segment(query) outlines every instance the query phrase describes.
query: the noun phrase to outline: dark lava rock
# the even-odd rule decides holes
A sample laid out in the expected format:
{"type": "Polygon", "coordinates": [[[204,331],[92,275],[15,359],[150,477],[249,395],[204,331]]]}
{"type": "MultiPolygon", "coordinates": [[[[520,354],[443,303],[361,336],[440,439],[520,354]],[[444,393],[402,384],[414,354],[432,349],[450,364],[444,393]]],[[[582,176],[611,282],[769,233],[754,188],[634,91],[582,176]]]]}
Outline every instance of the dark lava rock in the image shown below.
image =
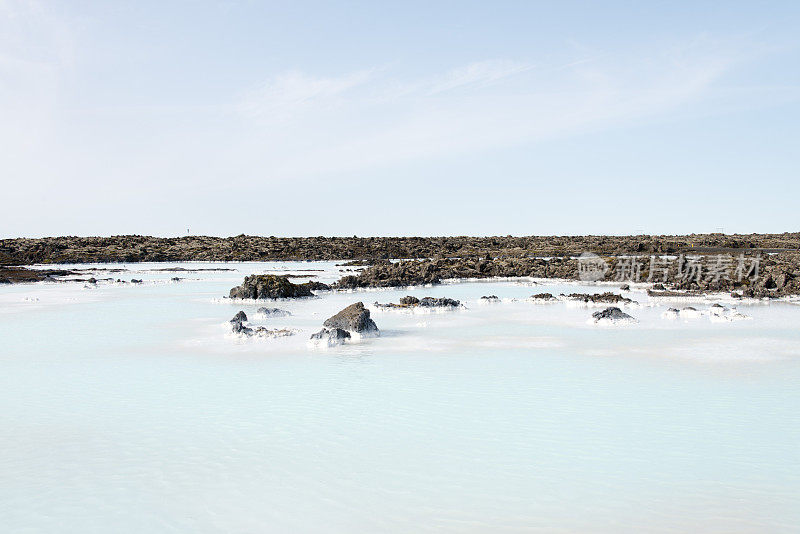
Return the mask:
{"type": "MultiPolygon", "coordinates": [[[[57,277],[82,274],[76,270],[46,269],[29,269],[22,267],[5,267],[0,264],[0,284],[5,284],[26,283],[42,281],[71,281],[62,278],[54,278],[57,277]]],[[[86,281],[83,279],[77,279],[72,281],[86,281]]]]}
{"type": "Polygon", "coordinates": [[[178,282],[182,280],[180,277],[173,277],[172,279],[171,277],[171,281],[176,282],[178,282]]]}
{"type": "Polygon", "coordinates": [[[253,334],[253,329],[246,326],[242,324],[248,320],[246,315],[244,311],[239,311],[230,321],[232,332],[239,334],[247,335],[249,336],[253,334]]]}
{"type": "Polygon", "coordinates": [[[131,279],[131,283],[137,284],[141,284],[142,282],[142,280],[140,279],[131,279]]]}
{"type": "Polygon", "coordinates": [[[364,333],[378,332],[377,326],[370,316],[369,310],[365,308],[362,302],[358,302],[345,308],[333,316],[327,319],[323,324],[327,328],[332,329],[337,328],[351,332],[364,333]]]}
{"type": "Polygon", "coordinates": [[[447,308],[458,307],[461,305],[460,301],[447,298],[443,298],[425,297],[421,300],[412,296],[406,296],[401,298],[399,304],[390,303],[384,304],[375,303],[376,306],[382,308],[404,308],[425,307],[429,308],[438,307],[449,307],[447,308]]]}
{"type": "Polygon", "coordinates": [[[265,327],[259,326],[254,329],[243,324],[247,321],[247,317],[244,311],[239,311],[230,321],[232,333],[240,334],[249,337],[262,337],[271,338],[289,336],[293,335],[295,331],[287,329],[268,329],[265,327]]]}
{"type": "Polygon", "coordinates": [[[338,343],[351,338],[350,332],[339,328],[324,328],[316,333],[312,334],[310,339],[315,340],[326,340],[333,343],[338,343]]]}
{"type": "Polygon", "coordinates": [[[284,317],[292,315],[290,312],[282,309],[274,308],[261,307],[257,309],[257,313],[264,315],[268,317],[284,317]]]}
{"type": "Polygon", "coordinates": [[[311,281],[298,285],[305,287],[310,290],[314,290],[327,291],[331,290],[331,286],[327,284],[317,281],[311,281]]]}
{"type": "Polygon", "coordinates": [[[419,301],[419,307],[458,307],[461,305],[460,301],[448,298],[443,298],[425,297],[419,301]]]}
{"type": "Polygon", "coordinates": [[[482,295],[481,300],[492,301],[499,301],[500,299],[495,295],[491,295],[487,296],[483,296],[482,295]]]}
{"type": "Polygon", "coordinates": [[[582,301],[588,303],[588,302],[597,303],[633,303],[631,299],[609,292],[605,292],[601,294],[588,294],[574,293],[566,296],[568,299],[582,301]]]}
{"type": "Polygon", "coordinates": [[[558,300],[550,293],[539,293],[537,294],[531,295],[530,299],[541,300],[549,301],[554,300],[558,300]]]}
{"type": "Polygon", "coordinates": [[[280,298],[292,298],[313,296],[313,294],[307,285],[298,285],[291,282],[285,277],[273,275],[252,275],[245,278],[243,284],[230,290],[229,297],[232,298],[251,299],[280,298]]]}
{"type": "Polygon", "coordinates": [[[620,321],[636,321],[633,317],[628,314],[623,312],[617,307],[609,307],[601,311],[591,314],[596,323],[601,320],[620,321]]]}
{"type": "Polygon", "coordinates": [[[247,327],[241,322],[231,322],[233,333],[248,335],[252,335],[253,331],[252,328],[247,327]]]}
{"type": "Polygon", "coordinates": [[[242,323],[240,322],[245,322],[248,320],[247,316],[244,311],[240,311],[229,321],[232,323],[237,322],[242,323]]]}
{"type": "Polygon", "coordinates": [[[622,291],[630,291],[630,286],[629,284],[625,284],[620,287],[621,292],[622,291]]]}
{"type": "MultiPolygon", "coordinates": [[[[525,264],[537,263],[535,258],[550,257],[560,260],[541,270],[545,277],[562,277],[553,272],[562,258],[571,265],[572,279],[577,275],[575,257],[585,251],[591,251],[602,256],[629,255],[635,252],[647,257],[653,254],[670,254],[725,251],[729,249],[772,249],[779,253],[762,259],[762,266],[766,268],[768,263],[784,263],[795,271],[800,260],[796,252],[800,238],[798,231],[779,234],[720,235],[716,234],[633,236],[495,236],[475,237],[461,236],[439,237],[315,237],[299,238],[238,235],[224,238],[195,235],[168,238],[133,235],[102,237],[66,237],[0,239],[0,265],[26,265],[46,263],[133,262],[313,260],[385,260],[389,258],[435,258],[438,254],[447,261],[451,258],[468,259],[475,272],[484,277],[511,270],[500,265],[510,258],[518,259],[525,264]]],[[[780,280],[773,279],[781,290],[780,280]]]]}

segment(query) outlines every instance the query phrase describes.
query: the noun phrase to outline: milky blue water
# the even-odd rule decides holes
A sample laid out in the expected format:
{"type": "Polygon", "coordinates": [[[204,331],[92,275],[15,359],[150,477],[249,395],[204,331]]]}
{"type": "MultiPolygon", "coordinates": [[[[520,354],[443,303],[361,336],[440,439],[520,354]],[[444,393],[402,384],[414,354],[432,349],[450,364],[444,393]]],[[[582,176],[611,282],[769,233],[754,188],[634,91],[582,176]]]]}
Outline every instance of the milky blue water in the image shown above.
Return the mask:
{"type": "MultiPolygon", "coordinates": [[[[165,264],[133,264],[113,278],[144,278],[144,284],[38,284],[0,287],[0,530],[4,532],[249,532],[797,532],[800,519],[800,305],[723,302],[752,319],[713,323],[708,316],[671,322],[660,315],[675,302],[652,303],[642,290],[624,293],[642,305],[626,309],[639,324],[605,328],[586,323],[594,309],[564,303],[536,304],[524,298],[538,292],[605,291],[607,287],[512,281],[468,282],[405,290],[321,293],[319,298],[263,303],[237,303],[221,298],[251,272],[292,272],[331,282],[342,274],[334,263],[179,264],[183,267],[230,267],[234,272],[155,272],[165,264]],[[405,294],[459,298],[466,307],[453,312],[428,314],[371,310],[382,336],[327,349],[307,345],[308,337],[333,313],[353,302],[395,302],[405,294]],[[241,308],[256,325],[297,329],[294,337],[241,340],[229,333],[225,323],[241,308]],[[257,319],[254,311],[263,304],[292,311],[290,318],[257,319]],[[498,304],[480,302],[489,293],[502,298],[498,304]]],[[[706,310],[712,301],[676,304],[706,310]]]]}

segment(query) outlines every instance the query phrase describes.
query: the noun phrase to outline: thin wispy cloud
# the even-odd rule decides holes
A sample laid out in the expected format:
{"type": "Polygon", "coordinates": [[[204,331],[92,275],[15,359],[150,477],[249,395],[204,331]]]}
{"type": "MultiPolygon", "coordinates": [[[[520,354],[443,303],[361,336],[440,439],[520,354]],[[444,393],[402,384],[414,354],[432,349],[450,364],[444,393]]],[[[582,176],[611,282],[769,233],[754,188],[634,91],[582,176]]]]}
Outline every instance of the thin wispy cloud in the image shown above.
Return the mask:
{"type": "Polygon", "coordinates": [[[490,60],[476,62],[452,69],[431,83],[429,94],[436,94],[459,88],[470,87],[482,87],[516,75],[532,69],[534,65],[511,60],[490,60]]]}
{"type": "MultiPolygon", "coordinates": [[[[659,31],[644,35],[634,24],[616,34],[595,31],[598,25],[614,26],[629,11],[606,6],[594,9],[596,20],[571,20],[572,30],[566,33],[553,22],[564,21],[569,9],[555,5],[540,17],[507,33],[473,6],[464,6],[464,24],[441,32],[453,13],[442,7],[431,6],[424,21],[396,20],[373,9],[368,24],[346,25],[353,17],[345,6],[328,12],[300,7],[280,11],[259,3],[242,3],[224,13],[202,2],[189,18],[181,5],[76,3],[41,0],[0,0],[0,185],[23,198],[0,215],[0,227],[13,236],[47,228],[49,232],[94,232],[95,209],[105,205],[108,220],[127,221],[126,230],[142,231],[139,206],[163,203],[163,212],[148,228],[173,223],[191,209],[204,221],[216,210],[227,229],[257,221],[229,203],[232,187],[244,187],[250,199],[267,198],[278,187],[302,187],[304,191],[362,192],[365,182],[377,197],[388,198],[423,187],[426,179],[441,192],[483,187],[494,169],[517,176],[552,176],[562,171],[556,153],[579,150],[596,151],[598,145],[623,138],[631,154],[690,138],[710,144],[669,169],[662,161],[655,170],[682,176],[685,168],[700,176],[707,154],[728,142],[726,123],[749,124],[738,139],[747,137],[764,110],[757,148],[737,147],[735,157],[721,162],[718,174],[746,176],[748,160],[774,160],[785,178],[793,170],[790,150],[764,140],[787,124],[775,118],[779,107],[793,114],[800,96],[795,73],[785,66],[796,64],[797,50],[793,18],[781,23],[782,36],[776,34],[772,18],[753,8],[760,25],[718,23],[680,24],[678,29],[660,18],[659,31]],[[534,156],[546,142],[551,161],[534,156]],[[341,16],[341,24],[331,24],[330,16],[341,16]],[[757,30],[769,21],[770,32],[757,30]],[[155,21],[153,8],[164,13],[155,21]]],[[[641,161],[623,156],[607,163],[637,177],[651,176],[653,156],[641,161]]],[[[275,206],[269,225],[285,221],[284,231],[295,231],[291,208],[275,206]]],[[[587,157],[568,162],[576,175],[593,176],[600,168],[587,157]]],[[[317,201],[317,221],[340,216],[317,201]]]]}
{"type": "Polygon", "coordinates": [[[442,73],[409,79],[393,76],[390,68],[346,73],[334,78],[320,78],[294,72],[279,76],[266,84],[254,107],[250,100],[245,107],[266,110],[306,108],[315,110],[282,125],[280,137],[273,134],[277,130],[262,121],[247,132],[243,150],[255,153],[260,145],[270,154],[267,175],[316,175],[396,164],[421,158],[446,157],[461,153],[495,149],[650,120],[701,101],[713,108],[714,85],[741,61],[739,51],[700,41],[648,52],[631,53],[621,61],[605,61],[602,54],[593,54],[594,59],[581,58],[535,69],[530,62],[508,59],[476,62],[447,69],[442,73]]]}
{"type": "Polygon", "coordinates": [[[239,103],[239,108],[243,113],[256,117],[268,115],[285,119],[290,117],[299,110],[310,105],[333,99],[354,88],[367,82],[370,77],[370,71],[365,70],[348,73],[338,77],[316,77],[297,71],[286,72],[269,79],[257,87],[244,91],[239,103]]]}

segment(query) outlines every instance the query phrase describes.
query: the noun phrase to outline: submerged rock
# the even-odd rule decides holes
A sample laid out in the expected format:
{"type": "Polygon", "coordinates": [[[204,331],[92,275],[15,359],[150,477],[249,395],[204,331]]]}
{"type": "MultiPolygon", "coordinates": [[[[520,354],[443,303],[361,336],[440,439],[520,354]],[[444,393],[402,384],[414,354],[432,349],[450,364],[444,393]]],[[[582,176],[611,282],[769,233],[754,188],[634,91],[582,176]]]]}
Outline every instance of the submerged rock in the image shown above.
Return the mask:
{"type": "Polygon", "coordinates": [[[247,335],[258,337],[273,338],[291,336],[295,334],[294,330],[284,328],[278,329],[269,329],[263,326],[259,326],[253,330],[251,334],[247,335]]]}
{"type": "Polygon", "coordinates": [[[324,328],[317,332],[311,335],[311,340],[317,342],[325,342],[330,345],[339,344],[352,337],[348,331],[338,328],[324,328]]]}
{"type": "Polygon", "coordinates": [[[261,307],[258,308],[256,313],[268,317],[282,317],[291,316],[291,312],[277,308],[273,308],[261,307]]]}
{"type": "Polygon", "coordinates": [[[743,314],[734,309],[730,309],[719,304],[715,304],[710,307],[709,314],[709,319],[713,322],[730,322],[740,320],[752,319],[751,317],[743,314]]]}
{"type": "Polygon", "coordinates": [[[592,314],[592,319],[594,323],[612,323],[617,324],[638,322],[635,318],[624,312],[619,307],[609,307],[603,310],[592,314]]]}
{"type": "Polygon", "coordinates": [[[323,326],[329,329],[333,329],[337,328],[351,332],[362,334],[378,333],[378,328],[374,321],[370,318],[370,314],[369,310],[365,308],[363,302],[358,302],[345,308],[324,322],[323,326]]]}
{"type": "Polygon", "coordinates": [[[234,334],[238,334],[245,337],[260,337],[269,338],[282,337],[294,335],[295,331],[288,329],[271,329],[261,326],[254,328],[248,326],[244,324],[248,319],[244,311],[240,311],[230,320],[231,330],[234,334]]]}
{"type": "Polygon", "coordinates": [[[679,316],[680,312],[678,309],[674,308],[669,308],[669,309],[662,313],[661,317],[665,319],[677,319],[679,316]]]}
{"type": "Polygon", "coordinates": [[[252,299],[261,299],[292,298],[314,296],[308,285],[304,284],[300,285],[292,283],[285,276],[267,275],[252,275],[246,277],[241,285],[230,289],[229,298],[252,299]]]}
{"type": "Polygon", "coordinates": [[[691,306],[681,308],[679,312],[680,318],[697,318],[701,316],[702,312],[691,306]]]}
{"type": "Polygon", "coordinates": [[[253,334],[253,329],[245,325],[241,322],[231,322],[231,329],[233,333],[237,334],[248,335],[248,336],[253,334]]]}

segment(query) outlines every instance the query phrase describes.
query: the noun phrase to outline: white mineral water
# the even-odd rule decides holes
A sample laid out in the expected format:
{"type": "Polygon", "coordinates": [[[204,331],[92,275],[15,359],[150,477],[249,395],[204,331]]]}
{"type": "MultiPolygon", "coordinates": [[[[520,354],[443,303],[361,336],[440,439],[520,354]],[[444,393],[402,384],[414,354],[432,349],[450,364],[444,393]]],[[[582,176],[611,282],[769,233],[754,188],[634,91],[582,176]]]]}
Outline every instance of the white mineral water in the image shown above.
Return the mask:
{"type": "Polygon", "coordinates": [[[615,287],[527,281],[464,282],[409,289],[325,293],[311,299],[241,303],[222,298],[249,273],[268,272],[318,275],[311,279],[330,282],[345,274],[331,262],[277,262],[236,264],[116,264],[131,271],[93,276],[144,280],[140,285],[99,282],[95,288],[76,283],[0,286],[0,532],[152,533],[463,532],[793,532],[800,522],[800,306],[787,302],[760,303],[722,300],[731,317],[746,316],[751,320],[711,321],[710,300],[651,302],[643,290],[624,293],[641,304],[621,308],[640,322],[601,328],[586,322],[600,308],[525,300],[533,293],[603,292],[615,287]],[[369,305],[382,335],[330,348],[315,348],[306,342],[328,316],[357,300],[369,305]],[[374,309],[373,302],[396,302],[405,294],[456,298],[465,308],[429,314],[374,309]],[[244,339],[229,334],[227,321],[241,308],[254,325],[297,330],[292,337],[244,339]],[[695,318],[661,318],[667,308],[689,306],[702,312],[695,318]],[[231,272],[160,272],[155,269],[177,265],[186,268],[234,268],[231,272]],[[259,318],[255,312],[261,305],[289,310],[291,317],[259,318]],[[482,295],[498,295],[500,302],[481,302],[482,295]]]}

